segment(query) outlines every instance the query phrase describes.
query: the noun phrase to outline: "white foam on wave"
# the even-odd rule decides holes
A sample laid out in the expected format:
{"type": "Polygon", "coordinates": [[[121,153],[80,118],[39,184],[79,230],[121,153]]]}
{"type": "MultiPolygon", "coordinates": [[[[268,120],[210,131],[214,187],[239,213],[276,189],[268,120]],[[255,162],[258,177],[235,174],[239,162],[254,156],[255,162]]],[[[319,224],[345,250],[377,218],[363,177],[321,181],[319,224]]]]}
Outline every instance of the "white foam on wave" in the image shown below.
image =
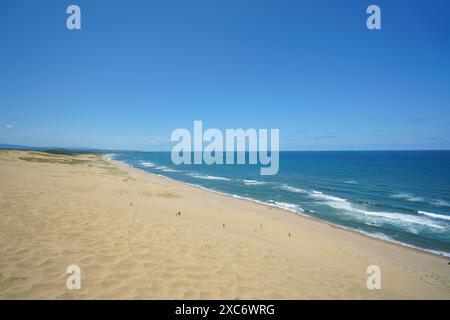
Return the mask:
{"type": "Polygon", "coordinates": [[[167,172],[180,172],[182,171],[170,168],[165,168],[160,171],[167,172]]]}
{"type": "Polygon", "coordinates": [[[148,161],[139,161],[140,165],[144,167],[153,168],[156,170],[159,170],[165,172],[180,172],[180,170],[173,169],[163,165],[158,165],[152,162],[148,161]]]}
{"type": "Polygon", "coordinates": [[[347,200],[345,199],[330,195],[325,194],[321,192],[313,190],[310,195],[315,198],[317,199],[333,201],[340,202],[347,202],[347,200]]]}
{"type": "Polygon", "coordinates": [[[263,185],[267,183],[263,181],[252,180],[248,180],[244,179],[242,180],[244,184],[249,186],[254,185],[263,185]]]}
{"type": "Polygon", "coordinates": [[[351,230],[365,235],[371,237],[385,241],[395,243],[403,246],[420,250],[427,252],[428,252],[444,257],[450,257],[450,253],[442,251],[427,249],[420,247],[419,247],[396,240],[382,233],[372,233],[363,231],[358,229],[343,227],[340,228],[351,230]]]}
{"type": "Polygon", "coordinates": [[[438,207],[450,207],[450,202],[444,200],[438,199],[426,200],[422,197],[413,195],[408,193],[399,193],[389,196],[392,198],[397,198],[406,200],[412,202],[425,202],[433,206],[438,207]]]}
{"type": "Polygon", "coordinates": [[[418,213],[426,216],[439,219],[448,220],[450,221],[450,216],[438,214],[419,210],[418,213]]]}
{"type": "Polygon", "coordinates": [[[450,202],[443,200],[437,199],[435,199],[431,201],[431,204],[438,207],[450,207],[450,202]]]}
{"type": "Polygon", "coordinates": [[[113,153],[111,154],[107,154],[106,157],[107,160],[115,160],[115,157],[118,155],[113,153]]]}
{"type": "Polygon", "coordinates": [[[349,202],[345,199],[322,193],[314,190],[311,194],[312,197],[322,200],[324,204],[336,209],[351,213],[353,217],[359,217],[352,214],[356,213],[370,219],[374,219],[376,220],[371,222],[378,222],[377,219],[384,223],[389,223],[405,227],[412,233],[418,233],[417,226],[418,225],[441,230],[446,230],[446,227],[428,218],[400,213],[377,211],[368,211],[349,202]]]}
{"type": "Polygon", "coordinates": [[[154,167],[157,165],[149,161],[141,161],[138,163],[144,167],[154,167]]]}
{"type": "Polygon", "coordinates": [[[276,207],[289,211],[297,213],[303,213],[304,211],[301,207],[295,204],[283,202],[268,200],[267,203],[268,204],[272,206],[276,207]]]}
{"type": "Polygon", "coordinates": [[[344,183],[349,184],[359,184],[359,182],[355,180],[347,180],[345,181],[344,182],[344,183]]]}
{"type": "Polygon", "coordinates": [[[389,197],[394,198],[404,199],[411,202],[424,202],[424,198],[417,196],[412,195],[407,193],[397,193],[399,194],[394,194],[389,197]]]}
{"type": "Polygon", "coordinates": [[[283,184],[285,185],[281,185],[279,188],[283,190],[295,193],[308,193],[308,191],[303,189],[294,187],[287,185],[283,184]]]}
{"type": "Polygon", "coordinates": [[[192,177],[195,178],[209,180],[215,180],[230,181],[231,179],[224,177],[215,176],[207,175],[203,175],[196,173],[187,173],[187,175],[192,177]]]}
{"type": "Polygon", "coordinates": [[[243,181],[246,186],[258,186],[266,183],[264,181],[250,180],[243,179],[242,181],[242,183],[243,181]]]}

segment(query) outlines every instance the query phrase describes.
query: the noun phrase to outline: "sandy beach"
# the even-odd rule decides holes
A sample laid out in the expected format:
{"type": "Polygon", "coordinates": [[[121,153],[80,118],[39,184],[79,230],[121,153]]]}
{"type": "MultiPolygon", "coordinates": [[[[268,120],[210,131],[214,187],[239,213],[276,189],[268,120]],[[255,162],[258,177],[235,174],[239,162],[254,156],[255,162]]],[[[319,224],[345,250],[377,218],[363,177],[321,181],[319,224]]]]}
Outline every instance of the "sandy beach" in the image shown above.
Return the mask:
{"type": "Polygon", "coordinates": [[[447,259],[428,253],[375,239],[319,221],[275,208],[206,191],[199,188],[140,171],[98,155],[60,155],[29,151],[4,151],[0,152],[0,299],[450,299],[450,267],[447,259]],[[81,290],[68,290],[66,286],[68,265],[78,265],[81,270],[81,290]],[[372,264],[381,268],[381,290],[368,290],[366,269],[372,264]]]}

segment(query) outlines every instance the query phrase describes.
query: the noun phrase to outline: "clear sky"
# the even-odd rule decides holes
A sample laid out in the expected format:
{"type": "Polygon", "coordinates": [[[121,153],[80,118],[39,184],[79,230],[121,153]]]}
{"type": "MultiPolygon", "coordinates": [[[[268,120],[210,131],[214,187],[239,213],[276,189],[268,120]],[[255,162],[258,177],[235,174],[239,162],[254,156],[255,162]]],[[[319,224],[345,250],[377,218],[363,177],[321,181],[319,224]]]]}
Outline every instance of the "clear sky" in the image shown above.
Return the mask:
{"type": "Polygon", "coordinates": [[[34,1],[13,0],[2,2],[0,12],[0,143],[40,146],[83,147],[146,150],[170,150],[170,133],[177,128],[192,128],[194,120],[202,120],[206,128],[280,128],[281,149],[290,150],[442,149],[450,149],[450,1],[350,0],[263,0],[128,0],[76,0],[34,1]],[[66,7],[75,3],[81,7],[82,30],[69,31],[66,27],[66,7]],[[374,31],[366,29],[366,7],[374,3],[381,7],[382,29],[374,31]]]}

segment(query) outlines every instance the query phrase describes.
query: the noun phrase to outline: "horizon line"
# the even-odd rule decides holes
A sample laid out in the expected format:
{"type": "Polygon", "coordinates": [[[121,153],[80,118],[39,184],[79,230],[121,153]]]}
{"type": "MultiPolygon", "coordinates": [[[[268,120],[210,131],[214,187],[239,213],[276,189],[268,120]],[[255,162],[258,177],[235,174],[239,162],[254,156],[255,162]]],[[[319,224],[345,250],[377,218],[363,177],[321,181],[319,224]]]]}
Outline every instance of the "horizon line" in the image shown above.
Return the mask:
{"type": "MultiPolygon", "coordinates": [[[[0,143],[0,150],[30,150],[49,151],[53,149],[60,150],[82,151],[105,152],[105,153],[110,152],[171,152],[171,150],[150,150],[128,149],[117,149],[90,147],[79,147],[39,146],[33,146],[10,144],[0,143]]],[[[403,149],[398,149],[316,149],[318,150],[310,149],[304,149],[300,150],[296,149],[292,150],[279,150],[279,152],[378,152],[387,152],[410,151],[450,151],[450,149],[439,149],[435,148],[427,149],[403,149]]]]}

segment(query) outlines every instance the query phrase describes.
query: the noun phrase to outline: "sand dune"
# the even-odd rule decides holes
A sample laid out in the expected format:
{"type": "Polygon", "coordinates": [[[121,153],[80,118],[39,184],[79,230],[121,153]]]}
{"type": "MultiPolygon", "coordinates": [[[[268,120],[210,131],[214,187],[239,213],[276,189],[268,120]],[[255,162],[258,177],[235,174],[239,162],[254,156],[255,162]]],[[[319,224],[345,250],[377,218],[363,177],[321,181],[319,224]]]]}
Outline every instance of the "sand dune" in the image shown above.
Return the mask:
{"type": "Polygon", "coordinates": [[[135,170],[114,161],[108,161],[97,155],[58,155],[24,151],[0,151],[0,298],[5,299],[284,299],[395,299],[426,298],[450,299],[450,267],[444,258],[373,239],[314,220],[273,208],[208,192],[194,187],[135,170]],[[368,290],[366,286],[366,268],[374,264],[380,266],[382,273],[381,290],[368,290]],[[81,268],[81,290],[66,289],[66,267],[74,264],[81,268]]]}

